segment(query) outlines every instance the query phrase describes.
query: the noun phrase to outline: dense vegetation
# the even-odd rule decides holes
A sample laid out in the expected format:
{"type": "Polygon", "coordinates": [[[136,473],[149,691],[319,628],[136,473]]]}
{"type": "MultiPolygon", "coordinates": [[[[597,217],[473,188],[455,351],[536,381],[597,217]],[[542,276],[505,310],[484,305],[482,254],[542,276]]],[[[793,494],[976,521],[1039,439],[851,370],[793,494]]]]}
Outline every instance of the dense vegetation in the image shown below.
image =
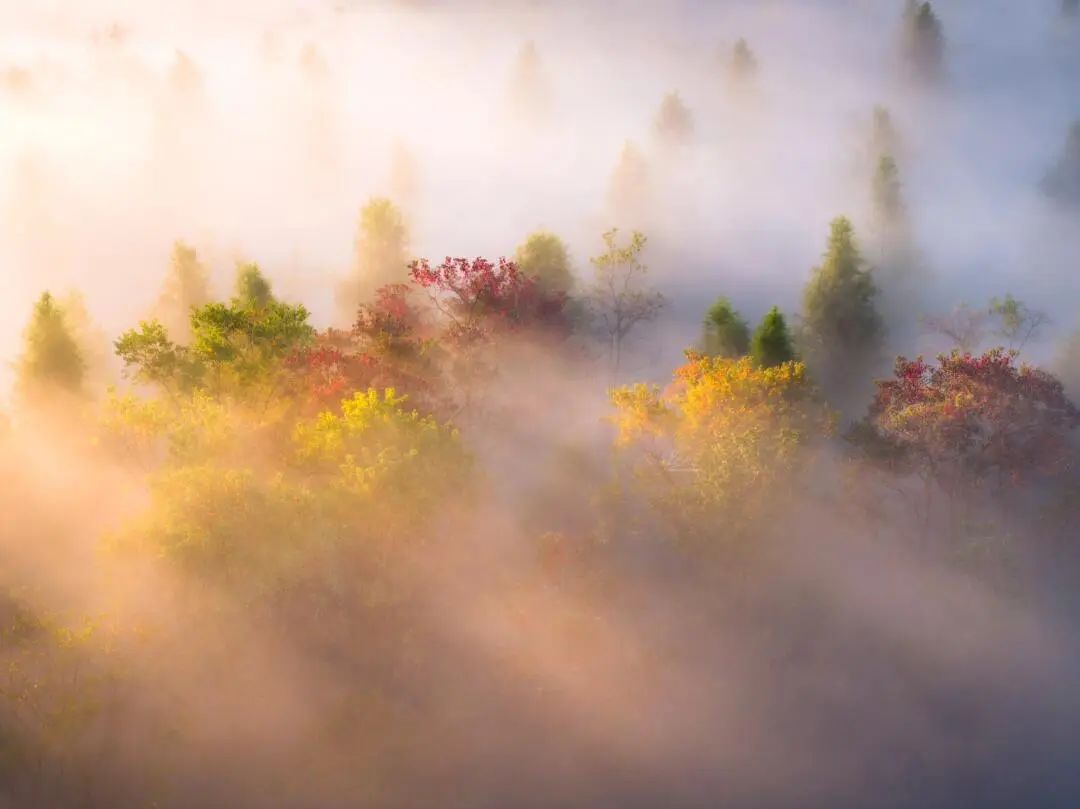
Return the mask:
{"type": "MultiPolygon", "coordinates": [[[[650,172],[673,164],[698,136],[692,109],[672,90],[649,121],[658,167],[628,140],[609,179],[610,222],[597,229],[592,257],[578,256],[552,228],[523,234],[512,257],[414,256],[407,198],[416,190],[407,147],[396,145],[392,196],[374,196],[358,209],[352,263],[328,292],[340,317],[323,324],[256,262],[214,267],[193,244],[177,240],[145,319],[105,337],[77,295],[30,299],[10,410],[0,422],[0,509],[13,517],[0,528],[0,806],[173,807],[204,806],[1050,806],[1080,790],[1067,759],[1077,749],[1075,697],[1056,693],[1075,671],[1067,602],[1080,579],[1075,543],[1080,525],[1080,334],[1065,340],[1053,368],[1025,354],[1049,320],[1012,293],[936,313],[921,297],[924,275],[900,175],[905,153],[888,109],[874,109],[861,180],[870,200],[867,219],[837,215],[821,233],[822,255],[806,257],[796,311],[756,306],[718,276],[694,316],[700,335],[660,380],[631,361],[663,338],[656,326],[672,303],[649,241],[650,172]],[[915,355],[927,334],[946,349],[935,357],[915,355]],[[231,291],[216,295],[211,278],[231,271],[231,291]]],[[[944,27],[930,3],[907,2],[899,21],[902,76],[927,94],[947,81],[944,27]]],[[[531,42],[516,53],[507,100],[516,124],[545,127],[554,108],[547,64],[531,42]]],[[[752,99],[766,66],[742,38],[720,49],[720,68],[740,99],[752,99]]],[[[1066,209],[1077,201],[1077,127],[1041,190],[1066,209]]],[[[184,56],[169,80],[194,97],[201,93],[198,67],[184,56]]],[[[313,45],[303,69],[326,71],[313,45]]]]}

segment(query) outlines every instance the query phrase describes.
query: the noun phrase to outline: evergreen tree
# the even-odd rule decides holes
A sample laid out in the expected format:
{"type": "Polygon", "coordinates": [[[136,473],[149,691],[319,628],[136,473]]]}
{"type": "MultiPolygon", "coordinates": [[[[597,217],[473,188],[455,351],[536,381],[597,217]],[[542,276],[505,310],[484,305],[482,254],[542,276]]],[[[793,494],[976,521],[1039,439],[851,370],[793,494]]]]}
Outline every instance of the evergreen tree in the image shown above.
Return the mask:
{"type": "Polygon", "coordinates": [[[840,392],[851,390],[853,377],[866,370],[876,360],[883,341],[883,325],[875,304],[877,292],[874,282],[856,243],[853,227],[847,218],[840,217],[832,221],[826,253],[821,264],[813,270],[812,276],[804,291],[803,306],[803,334],[811,368],[819,374],[824,385],[840,392]]]}
{"type": "Polygon", "coordinates": [[[1076,121],[1070,126],[1062,156],[1043,181],[1043,188],[1050,198],[1060,203],[1071,206],[1080,205],[1080,121],[1076,121]]]}
{"type": "Polygon", "coordinates": [[[616,221],[637,225],[642,224],[646,210],[650,183],[648,166],[644,156],[638,147],[631,141],[627,141],[624,145],[610,180],[608,194],[609,208],[616,221]]]}
{"type": "Polygon", "coordinates": [[[389,186],[391,198],[399,200],[405,208],[409,209],[415,201],[419,190],[419,171],[412,153],[406,143],[399,139],[394,142],[391,157],[389,175],[389,186]]]}
{"type": "Polygon", "coordinates": [[[199,260],[195,249],[178,240],[173,246],[168,273],[153,314],[177,340],[185,341],[190,335],[190,316],[193,309],[203,305],[211,299],[208,272],[199,260]]]}
{"type": "Polygon", "coordinates": [[[77,393],[82,389],[85,372],[85,361],[61,307],[49,292],[44,292],[35,305],[30,322],[24,334],[25,349],[19,364],[19,384],[22,394],[28,395],[51,390],[61,390],[77,393]]]}
{"type": "Polygon", "coordinates": [[[757,58],[744,38],[740,38],[736,43],[733,49],[730,64],[730,72],[732,77],[737,84],[744,84],[750,80],[756,75],[758,68],[757,58]]]}
{"type": "Polygon", "coordinates": [[[569,293],[574,285],[574,279],[566,246],[558,236],[548,231],[537,231],[529,236],[516,250],[515,262],[522,273],[534,279],[540,292],[545,295],[569,293]]]}
{"type": "Polygon", "coordinates": [[[753,334],[750,345],[750,355],[760,367],[773,367],[796,359],[791,337],[784,316],[775,305],[767,312],[753,334]]]}
{"type": "Polygon", "coordinates": [[[527,42],[520,50],[513,70],[509,91],[510,108],[515,118],[520,122],[536,125],[545,122],[550,117],[550,91],[538,50],[534,42],[527,42]]]}
{"type": "Polygon", "coordinates": [[[903,24],[903,56],[909,75],[917,81],[931,83],[940,79],[944,62],[944,38],[942,26],[930,2],[913,2],[909,1],[905,9],[903,24]]]}
{"type": "Polygon", "coordinates": [[[681,145],[687,143],[692,136],[694,127],[692,114],[677,92],[671,92],[666,95],[662,101],[654,120],[654,131],[660,143],[666,146],[681,145]]]}
{"type": "Polygon", "coordinates": [[[709,355],[732,358],[741,357],[748,352],[750,344],[750,336],[748,327],[745,321],[726,297],[719,297],[708,310],[703,323],[702,350],[709,355]]]}
{"type": "Polygon", "coordinates": [[[879,229],[892,230],[903,222],[906,217],[905,207],[902,198],[898,167],[892,155],[884,154],[879,159],[872,183],[872,193],[875,221],[879,229]]]}

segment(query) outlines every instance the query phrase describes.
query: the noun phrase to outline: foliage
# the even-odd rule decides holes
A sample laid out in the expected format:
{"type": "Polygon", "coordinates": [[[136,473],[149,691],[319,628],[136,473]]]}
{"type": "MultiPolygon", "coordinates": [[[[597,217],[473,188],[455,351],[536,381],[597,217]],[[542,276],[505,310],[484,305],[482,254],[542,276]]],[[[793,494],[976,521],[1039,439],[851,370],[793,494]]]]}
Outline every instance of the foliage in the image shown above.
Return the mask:
{"type": "Polygon", "coordinates": [[[647,240],[644,234],[634,230],[628,245],[618,246],[618,229],[611,229],[602,235],[606,251],[591,259],[595,273],[594,281],[587,293],[588,304],[608,344],[614,374],[618,374],[622,356],[624,339],[639,325],[654,320],[665,304],[664,296],[643,284],[648,269],[640,259],[647,240]]]}
{"type": "Polygon", "coordinates": [[[899,176],[899,171],[895,160],[891,155],[883,154],[880,158],[872,181],[872,196],[875,218],[879,228],[883,230],[893,229],[905,220],[905,208],[902,197],[902,188],[899,176]]]}
{"type": "Polygon", "coordinates": [[[687,351],[688,363],[676,371],[676,383],[670,395],[663,397],[657,389],[641,385],[618,389],[612,393],[619,446],[638,451],[638,469],[653,500],[675,520],[684,534],[701,534],[713,541],[739,534],[756,518],[779,505],[778,495],[789,485],[801,462],[803,447],[832,430],[832,416],[817,399],[801,362],[790,362],[763,368],[748,358],[734,359],[706,356],[687,351]]]}
{"type": "Polygon", "coordinates": [[[1033,310],[1010,294],[1006,294],[1003,299],[994,298],[990,300],[989,315],[998,322],[994,334],[1005,340],[1007,347],[1020,351],[1031,340],[1037,338],[1045,325],[1049,322],[1049,318],[1044,312],[1033,310]]]}
{"type": "Polygon", "coordinates": [[[814,269],[803,295],[803,326],[801,337],[805,343],[808,362],[829,390],[846,389],[852,374],[865,369],[876,359],[883,342],[884,332],[882,321],[875,305],[877,289],[855,240],[854,230],[848,218],[840,217],[832,221],[827,249],[821,264],[814,269]]]}
{"type": "Polygon", "coordinates": [[[737,357],[747,354],[750,346],[750,333],[745,321],[726,297],[719,297],[707,312],[703,325],[702,349],[707,355],[729,357],[737,357]]]}
{"type": "Polygon", "coordinates": [[[795,353],[791,337],[784,316],[775,305],[766,314],[752,336],[750,344],[750,354],[756,364],[763,368],[780,366],[795,359],[795,353]]]}
{"type": "Polygon", "coordinates": [[[556,234],[546,231],[538,231],[529,235],[523,244],[518,247],[515,256],[515,263],[521,272],[535,281],[539,292],[544,295],[561,294],[569,294],[574,285],[574,279],[566,246],[556,234]]]}
{"type": "Polygon", "coordinates": [[[49,292],[44,292],[34,306],[30,322],[23,335],[25,348],[18,367],[20,389],[25,396],[57,389],[77,394],[82,389],[86,367],[83,356],[62,308],[49,292]]]}
{"type": "Polygon", "coordinates": [[[977,357],[957,351],[940,357],[936,366],[919,359],[898,358],[892,379],[877,382],[877,393],[868,412],[864,445],[890,447],[893,461],[951,488],[992,478],[1014,482],[1062,471],[1069,461],[1069,432],[1080,424],[1080,412],[1065,396],[1061,383],[1047,372],[1014,362],[1014,354],[997,348],[977,357]]]}

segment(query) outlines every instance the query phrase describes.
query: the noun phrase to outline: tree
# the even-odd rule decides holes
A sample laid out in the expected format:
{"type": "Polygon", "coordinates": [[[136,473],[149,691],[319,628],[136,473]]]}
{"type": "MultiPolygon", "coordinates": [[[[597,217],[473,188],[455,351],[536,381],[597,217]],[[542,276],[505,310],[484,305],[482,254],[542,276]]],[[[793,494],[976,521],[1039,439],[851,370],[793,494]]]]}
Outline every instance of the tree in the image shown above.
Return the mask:
{"type": "Polygon", "coordinates": [[[1070,434],[1080,423],[1080,411],[1066,398],[1061,383],[1047,372],[1025,365],[1016,366],[1014,353],[995,348],[979,357],[957,351],[939,357],[937,365],[902,357],[897,360],[892,378],[877,382],[877,391],[855,440],[866,455],[895,469],[916,474],[925,481],[927,502],[931,497],[931,482],[946,492],[952,505],[959,498],[969,499],[985,484],[992,484],[1000,498],[1010,484],[1061,473],[1070,462],[1070,434]]]}
{"type": "Polygon", "coordinates": [[[654,387],[639,384],[612,391],[618,446],[635,460],[635,483],[645,487],[645,495],[684,536],[716,544],[737,539],[761,517],[783,507],[807,444],[832,432],[833,416],[817,397],[801,363],[791,361],[765,367],[746,357],[735,359],[687,353],[687,363],[675,371],[675,382],[667,396],[654,387]]]}
{"type": "Polygon", "coordinates": [[[644,234],[634,231],[628,244],[620,247],[617,242],[618,229],[611,229],[602,235],[606,251],[591,259],[595,273],[594,281],[587,293],[588,305],[608,344],[613,376],[618,376],[625,338],[637,325],[655,320],[665,303],[664,296],[644,285],[647,268],[640,260],[646,243],[644,234]]]}
{"type": "Polygon", "coordinates": [[[766,314],[753,334],[750,346],[750,354],[757,365],[764,368],[775,367],[794,360],[795,354],[792,342],[785,319],[778,307],[774,306],[766,314]]]}
{"type": "Polygon", "coordinates": [[[989,314],[996,322],[995,334],[1005,340],[1008,348],[1021,351],[1029,341],[1038,337],[1041,331],[1049,322],[1049,316],[1044,312],[1030,309],[1027,305],[1007,293],[1003,299],[996,298],[990,299],[989,314]]]}
{"type": "Polygon", "coordinates": [[[952,341],[952,345],[964,353],[970,353],[977,349],[985,337],[988,315],[985,310],[974,309],[966,303],[961,303],[948,314],[927,316],[922,321],[923,328],[926,333],[945,336],[952,341]]]}
{"type": "Polygon", "coordinates": [[[1070,126],[1062,156],[1043,180],[1043,189],[1049,198],[1060,204],[1068,206],[1080,206],[1080,121],[1076,121],[1070,126]]]}
{"type": "Polygon", "coordinates": [[[882,156],[887,155],[895,156],[901,152],[902,144],[890,111],[886,106],[876,105],[872,112],[869,140],[869,155],[872,161],[879,161],[882,156]]]}
{"type": "Polygon", "coordinates": [[[889,232],[904,229],[906,222],[906,211],[902,196],[902,188],[899,176],[899,171],[895,160],[890,154],[883,154],[879,159],[872,183],[872,196],[875,222],[880,232],[889,232]]]}
{"type": "Polygon", "coordinates": [[[860,373],[865,371],[876,360],[883,341],[883,325],[875,304],[877,290],[856,242],[853,227],[848,219],[840,216],[831,223],[827,248],[821,264],[814,269],[803,294],[803,327],[801,336],[805,344],[810,366],[820,377],[826,389],[845,393],[850,392],[860,373]]]}
{"type": "Polygon", "coordinates": [[[1080,11],[1080,0],[1062,0],[1061,5],[1061,10],[1064,17],[1075,17],[1080,11]]]}
{"type": "Polygon", "coordinates": [[[663,99],[654,120],[653,126],[655,134],[661,145],[669,147],[683,145],[689,142],[693,134],[694,127],[693,116],[677,92],[669,92],[663,99]]]}
{"type": "Polygon", "coordinates": [[[408,282],[408,232],[403,215],[394,203],[385,198],[373,198],[361,209],[355,245],[355,256],[352,276],[339,289],[338,299],[341,307],[353,317],[360,303],[371,299],[377,289],[388,284],[408,282]]]}
{"type": "Polygon", "coordinates": [[[550,89],[544,73],[542,61],[534,42],[528,42],[523,45],[518,54],[511,78],[509,90],[510,109],[517,120],[524,123],[535,125],[548,121],[551,106],[550,89]]]}
{"type": "Polygon", "coordinates": [[[726,297],[720,297],[715,301],[706,314],[703,325],[702,349],[706,355],[732,358],[743,356],[749,351],[750,343],[749,329],[745,321],[726,297]]]}
{"type": "Polygon", "coordinates": [[[740,38],[733,47],[730,64],[730,74],[737,85],[743,85],[753,79],[758,70],[758,62],[753,52],[744,38],[740,38]]]}
{"type": "Polygon", "coordinates": [[[940,79],[944,61],[944,37],[941,24],[932,7],[930,2],[908,2],[903,19],[903,40],[902,53],[909,76],[922,83],[934,83],[940,79]]]}
{"type": "Polygon", "coordinates": [[[632,141],[627,141],[623,147],[609,183],[608,196],[608,206],[617,221],[625,221],[640,224],[645,215],[650,183],[648,165],[644,156],[632,141]]]}
{"type": "Polygon", "coordinates": [[[44,292],[34,306],[30,322],[24,333],[24,352],[18,365],[18,383],[22,394],[31,396],[52,391],[81,392],[86,368],[84,358],[62,308],[49,292],[44,292]]]}
{"type": "Polygon", "coordinates": [[[234,301],[244,307],[255,309],[263,309],[274,301],[270,283],[262,273],[257,264],[240,262],[237,266],[234,301]]]}
{"type": "Polygon", "coordinates": [[[515,256],[515,264],[527,276],[534,279],[540,292],[544,294],[569,294],[575,283],[566,246],[558,236],[548,231],[538,231],[529,235],[523,244],[518,247],[515,256]]]}
{"type": "Polygon", "coordinates": [[[205,304],[211,300],[207,269],[200,263],[195,249],[178,240],[173,246],[168,273],[154,310],[154,317],[164,325],[170,334],[180,341],[186,341],[190,336],[190,319],[192,310],[205,304]]]}

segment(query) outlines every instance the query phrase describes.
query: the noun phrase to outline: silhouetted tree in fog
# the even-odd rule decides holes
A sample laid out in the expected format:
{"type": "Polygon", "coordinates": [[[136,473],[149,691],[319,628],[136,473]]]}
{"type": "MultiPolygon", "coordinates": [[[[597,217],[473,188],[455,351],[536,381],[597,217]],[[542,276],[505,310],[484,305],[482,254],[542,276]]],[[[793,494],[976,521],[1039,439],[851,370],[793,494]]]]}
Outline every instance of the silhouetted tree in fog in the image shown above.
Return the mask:
{"type": "Polygon", "coordinates": [[[826,252],[820,265],[815,268],[804,291],[801,339],[804,344],[808,364],[827,391],[844,395],[852,391],[878,358],[884,335],[882,320],[876,307],[877,289],[856,241],[852,223],[844,216],[832,221],[826,252]]]}
{"type": "Polygon", "coordinates": [[[758,60],[745,39],[740,38],[733,47],[729,67],[730,75],[736,86],[744,86],[756,76],[758,69],[758,60]]]}
{"type": "Polygon", "coordinates": [[[642,224],[646,214],[650,182],[648,165],[644,156],[638,147],[631,141],[627,141],[623,146],[609,182],[608,195],[608,204],[611,214],[617,222],[638,225],[642,224]]]}
{"type": "Polygon", "coordinates": [[[352,274],[338,289],[339,308],[351,318],[360,304],[372,299],[377,289],[388,284],[408,282],[408,231],[403,215],[394,203],[385,198],[373,198],[361,209],[355,243],[355,256],[352,274]]]}
{"type": "Polygon", "coordinates": [[[743,356],[749,351],[750,343],[749,329],[745,321],[726,297],[720,297],[715,301],[706,314],[703,324],[702,349],[708,355],[732,358],[743,356]]]}
{"type": "Polygon", "coordinates": [[[934,83],[940,79],[943,71],[945,41],[941,24],[930,2],[917,2],[909,0],[903,18],[902,45],[902,54],[908,74],[915,80],[925,83],[934,83]]]}
{"type": "Polygon", "coordinates": [[[594,281],[587,293],[588,304],[601,332],[607,341],[613,376],[618,374],[622,358],[624,341],[628,334],[640,324],[654,320],[664,306],[664,296],[646,285],[647,268],[640,259],[647,240],[642,233],[634,231],[627,246],[619,246],[617,242],[618,229],[612,229],[602,234],[606,251],[591,259],[595,273],[594,281]]]}
{"type": "Polygon", "coordinates": [[[767,312],[753,334],[750,347],[750,355],[758,365],[766,368],[778,366],[795,359],[795,352],[789,330],[785,319],[778,307],[774,306],[767,312]]]}
{"type": "Polygon", "coordinates": [[[30,396],[57,390],[78,393],[82,388],[86,367],[84,359],[62,308],[50,293],[44,292],[34,306],[30,322],[24,333],[24,351],[18,363],[18,383],[21,394],[30,396]]]}
{"type": "Polygon", "coordinates": [[[1034,310],[1010,294],[1006,294],[1002,299],[992,298],[989,305],[989,314],[994,323],[994,335],[1004,340],[1007,348],[1020,351],[1032,340],[1039,337],[1043,328],[1049,323],[1049,317],[1045,312],[1034,310]]]}
{"type": "Polygon", "coordinates": [[[516,120],[523,123],[537,125],[545,123],[550,118],[551,93],[538,50],[533,42],[527,42],[519,52],[513,70],[508,91],[510,108],[516,120]]]}
{"type": "Polygon", "coordinates": [[[692,138],[694,126],[692,114],[677,92],[671,92],[664,97],[654,119],[653,126],[654,132],[660,144],[664,146],[674,146],[686,144],[692,138]]]}
{"type": "Polygon", "coordinates": [[[394,142],[390,159],[389,180],[389,186],[391,198],[399,201],[408,211],[415,203],[420,189],[419,171],[414,156],[406,143],[399,139],[394,142]]]}
{"type": "Polygon", "coordinates": [[[168,272],[160,295],[154,309],[154,316],[163,324],[174,339],[185,341],[190,334],[190,317],[192,309],[201,306],[210,300],[209,282],[207,270],[199,261],[194,248],[179,241],[174,244],[168,272]]]}
{"type": "Polygon", "coordinates": [[[1080,205],[1080,120],[1071,125],[1067,135],[1063,154],[1044,179],[1043,188],[1048,196],[1059,203],[1071,206],[1080,205]]]}
{"type": "Polygon", "coordinates": [[[515,254],[515,263],[522,272],[535,281],[539,291],[545,295],[569,293],[574,285],[574,279],[566,246],[556,234],[546,231],[537,231],[526,238],[525,242],[518,247],[515,254]]]}

